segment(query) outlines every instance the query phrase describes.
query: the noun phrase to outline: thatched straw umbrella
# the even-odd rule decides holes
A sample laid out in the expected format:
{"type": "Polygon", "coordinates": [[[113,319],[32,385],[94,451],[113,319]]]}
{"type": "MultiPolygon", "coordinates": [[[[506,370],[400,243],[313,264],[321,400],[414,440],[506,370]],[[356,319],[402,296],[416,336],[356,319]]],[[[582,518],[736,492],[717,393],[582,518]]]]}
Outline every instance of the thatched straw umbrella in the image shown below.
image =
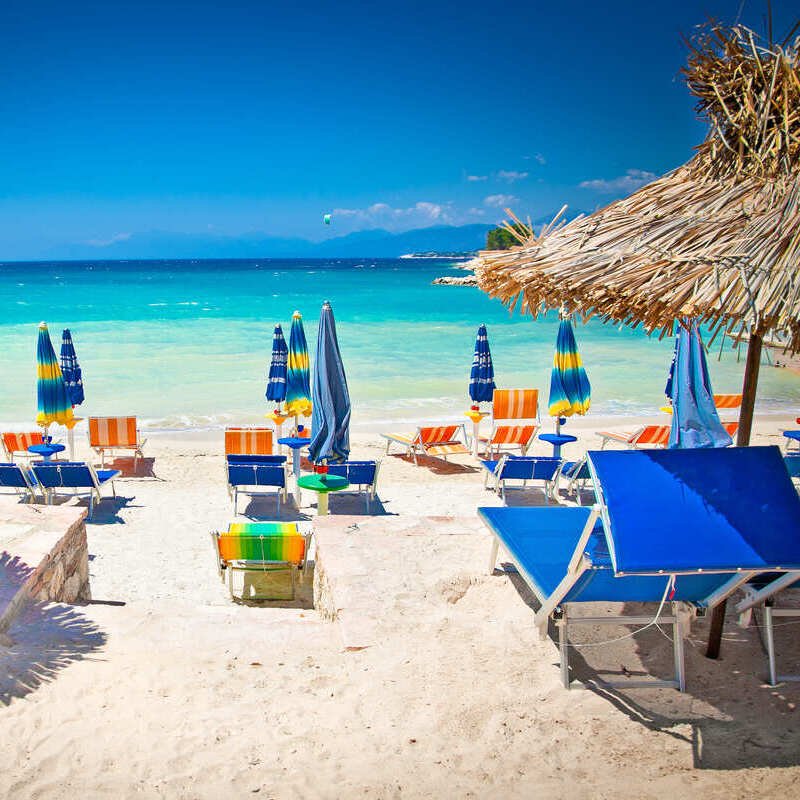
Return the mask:
{"type": "Polygon", "coordinates": [[[737,445],[749,443],[763,336],[769,333],[784,334],[788,352],[800,351],[800,39],[763,48],[749,29],[713,26],[701,32],[690,45],[689,65],[684,71],[690,91],[698,98],[697,110],[709,121],[709,134],[689,162],[624,199],[564,225],[555,220],[536,237],[529,225],[505,225],[521,244],[510,251],[482,254],[476,271],[480,288],[531,315],[564,305],[585,319],[595,316],[612,323],[643,327],[652,334],[669,335],[681,317],[695,317],[710,328],[749,340],[737,445]]]}

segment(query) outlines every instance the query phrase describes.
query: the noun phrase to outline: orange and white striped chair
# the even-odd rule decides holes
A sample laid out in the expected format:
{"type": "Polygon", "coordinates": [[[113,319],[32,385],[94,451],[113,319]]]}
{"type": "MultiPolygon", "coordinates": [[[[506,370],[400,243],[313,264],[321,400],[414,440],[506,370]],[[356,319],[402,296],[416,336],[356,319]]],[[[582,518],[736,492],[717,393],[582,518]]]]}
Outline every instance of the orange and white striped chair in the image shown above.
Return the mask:
{"type": "Polygon", "coordinates": [[[486,456],[490,458],[504,449],[519,449],[522,455],[526,455],[540,427],[540,422],[538,402],[539,389],[494,389],[492,413],[493,423],[492,432],[488,438],[480,438],[485,445],[486,456]],[[509,424],[512,420],[517,424],[509,424]]]}
{"type": "Polygon", "coordinates": [[[632,449],[642,449],[647,447],[664,448],[668,445],[671,425],[646,425],[633,432],[597,432],[603,440],[601,450],[605,448],[606,444],[611,441],[620,443],[632,449]]]}
{"type": "Polygon", "coordinates": [[[3,449],[9,461],[13,461],[15,457],[20,457],[29,458],[34,454],[28,453],[28,447],[32,445],[39,445],[43,444],[43,434],[39,431],[33,432],[8,432],[2,434],[2,441],[3,449]]]}
{"type": "Polygon", "coordinates": [[[717,410],[736,409],[741,408],[742,402],[742,393],[738,394],[714,394],[714,402],[717,410]]]}
{"type": "Polygon", "coordinates": [[[273,451],[273,432],[271,428],[245,427],[227,427],[225,431],[225,455],[271,455],[273,451]]]}
{"type": "Polygon", "coordinates": [[[410,435],[402,434],[380,434],[388,440],[386,450],[387,454],[392,443],[397,443],[406,448],[406,454],[413,457],[415,464],[418,464],[417,454],[429,456],[441,456],[445,460],[448,455],[470,453],[469,449],[465,446],[466,436],[463,425],[457,424],[437,426],[424,426],[418,427],[416,432],[410,435]],[[459,431],[463,440],[458,440],[459,431]]]}
{"type": "Polygon", "coordinates": [[[133,450],[134,466],[136,472],[138,458],[143,457],[142,448],[147,441],[140,438],[140,432],[137,428],[137,419],[134,415],[125,417],[90,417],[88,421],[89,427],[89,440],[90,446],[101,458],[101,465],[105,466],[105,452],[112,454],[117,450],[133,450]]]}

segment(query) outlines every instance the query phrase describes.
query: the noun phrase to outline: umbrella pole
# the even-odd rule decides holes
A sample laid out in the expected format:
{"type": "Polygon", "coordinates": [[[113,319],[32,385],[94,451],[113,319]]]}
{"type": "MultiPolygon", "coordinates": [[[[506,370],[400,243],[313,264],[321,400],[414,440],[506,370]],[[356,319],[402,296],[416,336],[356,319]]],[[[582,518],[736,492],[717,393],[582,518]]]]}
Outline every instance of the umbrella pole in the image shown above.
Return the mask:
{"type": "MultiPolygon", "coordinates": [[[[749,446],[752,425],[763,341],[762,335],[753,331],[749,338],[742,392],[742,400],[736,446],[741,447],[749,446]]],[[[712,612],[706,655],[707,658],[714,659],[718,658],[720,650],[726,610],[726,601],[722,601],[712,612]]]]}
{"type": "Polygon", "coordinates": [[[75,460],[74,446],[75,448],[74,435],[74,425],[68,427],[67,434],[70,462],[75,460]]]}

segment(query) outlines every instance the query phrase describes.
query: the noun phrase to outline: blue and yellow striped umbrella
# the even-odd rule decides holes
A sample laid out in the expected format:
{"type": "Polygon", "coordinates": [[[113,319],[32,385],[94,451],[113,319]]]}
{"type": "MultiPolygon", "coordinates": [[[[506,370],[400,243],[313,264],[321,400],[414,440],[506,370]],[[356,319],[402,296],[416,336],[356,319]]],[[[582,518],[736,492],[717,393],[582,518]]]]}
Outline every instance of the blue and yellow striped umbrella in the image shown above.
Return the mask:
{"type": "Polygon", "coordinates": [[[286,387],[286,414],[294,416],[307,416],[311,414],[309,355],[301,316],[298,310],[293,315],[291,327],[288,354],[288,363],[286,387]]]}
{"type": "Polygon", "coordinates": [[[46,323],[42,322],[39,326],[37,349],[37,412],[36,423],[45,428],[52,423],[66,425],[72,422],[73,416],[72,406],[65,382],[50,338],[46,323]]]}
{"type": "Polygon", "coordinates": [[[591,387],[582,364],[571,323],[566,317],[560,321],[552,372],[549,399],[549,415],[556,417],[570,416],[574,414],[584,415],[589,410],[591,399],[591,387]]]}

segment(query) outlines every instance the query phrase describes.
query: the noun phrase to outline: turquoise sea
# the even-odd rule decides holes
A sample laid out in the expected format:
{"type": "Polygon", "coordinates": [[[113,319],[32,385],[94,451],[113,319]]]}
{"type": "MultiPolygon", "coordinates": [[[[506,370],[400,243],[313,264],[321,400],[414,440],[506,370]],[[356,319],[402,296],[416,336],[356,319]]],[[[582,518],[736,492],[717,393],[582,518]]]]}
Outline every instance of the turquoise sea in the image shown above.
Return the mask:
{"type": "MultiPolygon", "coordinates": [[[[136,414],[150,427],[173,428],[259,422],[269,407],[264,396],[274,323],[282,322],[287,340],[292,311],[302,312],[312,358],[321,303],[331,301],[354,407],[354,424],[459,418],[468,406],[467,385],[477,325],[487,324],[498,387],[540,386],[546,396],[558,321],[554,312],[538,320],[513,314],[475,288],[431,285],[435,276],[463,274],[449,260],[263,260],[0,263],[0,424],[29,424],[35,416],[35,355],[38,321],[47,320],[57,352],[62,328],[70,327],[84,375],[86,401],[77,414],[136,414]]],[[[576,335],[593,389],[593,412],[600,414],[656,413],[662,398],[673,342],[647,337],[644,333],[593,322],[576,325],[576,335]]],[[[763,368],[758,405],[762,412],[800,406],[800,377],[784,369],[763,368]]],[[[719,362],[717,343],[709,354],[713,386],[717,392],[739,392],[745,359],[727,348],[719,362]]]]}

